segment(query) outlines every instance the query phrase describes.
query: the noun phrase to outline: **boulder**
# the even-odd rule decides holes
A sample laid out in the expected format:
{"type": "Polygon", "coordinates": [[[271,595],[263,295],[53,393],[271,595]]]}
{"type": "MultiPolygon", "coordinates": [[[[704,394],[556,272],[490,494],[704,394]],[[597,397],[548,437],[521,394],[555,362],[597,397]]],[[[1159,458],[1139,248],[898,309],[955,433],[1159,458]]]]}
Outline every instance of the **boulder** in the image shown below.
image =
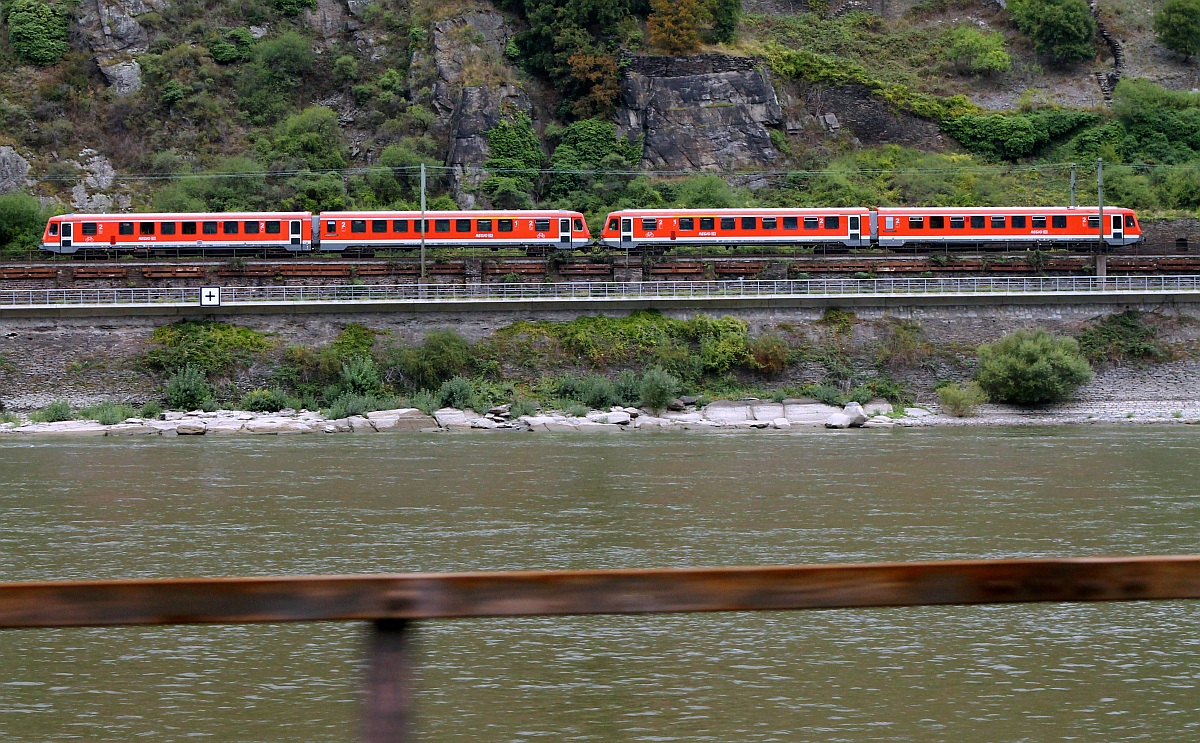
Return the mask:
{"type": "Polygon", "coordinates": [[[860,426],[868,420],[868,416],[864,411],[861,405],[856,402],[850,402],[844,407],[843,412],[850,420],[850,425],[854,427],[860,426]]]}
{"type": "Polygon", "coordinates": [[[889,413],[892,409],[892,405],[884,399],[880,398],[876,398],[867,402],[862,408],[867,415],[872,416],[889,413]]]}
{"type": "Polygon", "coordinates": [[[433,416],[438,426],[444,428],[453,428],[468,429],[472,427],[472,422],[479,417],[472,412],[470,413],[452,408],[443,408],[434,412],[433,416]]]}
{"type": "Polygon", "coordinates": [[[771,423],[772,427],[783,430],[791,429],[792,425],[791,422],[785,417],[775,418],[771,423]]]}
{"type": "Polygon", "coordinates": [[[377,429],[372,425],[369,419],[363,416],[349,416],[346,420],[352,432],[357,433],[376,433],[377,429]]]}
{"type": "Polygon", "coordinates": [[[241,433],[244,429],[245,423],[237,420],[226,418],[216,418],[205,421],[206,431],[206,435],[217,435],[241,433]]]}
{"type": "Polygon", "coordinates": [[[0,151],[0,194],[8,193],[26,188],[32,183],[28,178],[30,163],[24,158],[11,146],[1,146],[0,151]]]}
{"type": "Polygon", "coordinates": [[[615,411],[607,412],[595,411],[588,414],[587,419],[593,422],[605,424],[623,425],[627,425],[631,423],[633,419],[629,414],[623,411],[615,411]]]}
{"type": "Polygon", "coordinates": [[[834,413],[828,417],[824,424],[826,428],[835,429],[848,429],[851,425],[851,418],[844,413],[834,413]]]}
{"type": "Polygon", "coordinates": [[[265,418],[246,422],[245,429],[248,433],[262,435],[300,434],[309,432],[309,426],[302,422],[291,418],[265,418]]]}
{"type": "Polygon", "coordinates": [[[377,431],[416,431],[434,427],[438,425],[434,418],[414,408],[374,411],[366,416],[377,431]]]}
{"type": "Polygon", "coordinates": [[[175,427],[175,432],[179,435],[202,435],[206,433],[207,426],[204,421],[194,420],[180,421],[175,427]]]}

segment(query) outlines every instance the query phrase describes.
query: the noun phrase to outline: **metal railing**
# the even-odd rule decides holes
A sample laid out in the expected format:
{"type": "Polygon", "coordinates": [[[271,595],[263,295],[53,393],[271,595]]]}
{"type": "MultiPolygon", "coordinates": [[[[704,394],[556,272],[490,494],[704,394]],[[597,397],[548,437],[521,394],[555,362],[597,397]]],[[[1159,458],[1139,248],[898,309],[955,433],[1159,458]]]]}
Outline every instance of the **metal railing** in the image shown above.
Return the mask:
{"type": "Polygon", "coordinates": [[[1200,556],[1154,556],[1119,558],[1022,559],[842,565],[581,571],[544,571],[431,574],[0,583],[0,628],[63,627],[223,623],[371,621],[361,734],[366,743],[398,743],[413,740],[414,657],[409,626],[413,621],[443,618],[777,610],[1047,602],[1129,601],[1200,598],[1200,556]]]}
{"type": "MultiPolygon", "coordinates": [[[[1077,294],[1098,293],[1200,293],[1200,275],[1171,276],[1055,277],[947,277],[925,278],[605,282],[575,282],[524,284],[432,284],[221,287],[221,304],[316,302],[445,302],[647,298],[666,299],[747,298],[814,296],[1077,294]]],[[[0,290],[0,307],[31,306],[200,305],[201,287],[162,288],[50,289],[0,290]]]]}

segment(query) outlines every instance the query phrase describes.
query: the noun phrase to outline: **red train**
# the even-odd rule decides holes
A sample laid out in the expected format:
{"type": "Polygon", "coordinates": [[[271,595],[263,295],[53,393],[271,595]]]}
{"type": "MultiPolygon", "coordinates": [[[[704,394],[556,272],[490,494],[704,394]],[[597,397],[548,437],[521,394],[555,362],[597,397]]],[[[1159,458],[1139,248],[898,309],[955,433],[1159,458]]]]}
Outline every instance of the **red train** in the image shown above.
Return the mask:
{"type": "MultiPolygon", "coordinates": [[[[44,232],[42,249],[66,255],[82,249],[257,249],[278,248],[300,253],[314,250],[341,251],[348,248],[415,249],[421,245],[421,211],[358,211],[352,212],[224,213],[173,213],[100,215],[70,214],[51,217],[44,232]]],[[[592,240],[582,213],[556,210],[510,210],[506,211],[426,211],[424,243],[430,247],[523,247],[532,251],[584,249],[592,240]]]]}
{"type": "MultiPolygon", "coordinates": [[[[42,249],[67,255],[85,249],[283,249],[296,252],[360,249],[417,249],[421,243],[438,248],[521,247],[536,253],[587,248],[593,241],[582,213],[562,210],[496,210],[488,211],[426,211],[423,231],[420,211],[271,212],[251,213],[69,214],[50,218],[44,233],[42,249]]],[[[1030,246],[1092,248],[1099,240],[1101,218],[1097,207],[889,207],[699,209],[630,209],[609,213],[598,244],[620,250],[659,252],[678,246],[794,246],[848,248],[875,246],[896,249],[969,249],[1030,246]]],[[[1134,211],[1119,207],[1104,208],[1104,244],[1110,248],[1139,242],[1144,238],[1134,211]]]]}
{"type": "MultiPolygon", "coordinates": [[[[871,246],[904,249],[972,248],[1023,246],[1092,247],[1100,240],[1100,217],[1098,207],[1007,207],[999,208],[913,207],[786,209],[632,209],[609,213],[599,243],[611,248],[638,251],[659,251],[678,246],[776,245],[856,247],[871,246]]],[[[1104,207],[1104,242],[1110,247],[1135,243],[1144,239],[1134,211],[1119,207],[1104,207]]]]}

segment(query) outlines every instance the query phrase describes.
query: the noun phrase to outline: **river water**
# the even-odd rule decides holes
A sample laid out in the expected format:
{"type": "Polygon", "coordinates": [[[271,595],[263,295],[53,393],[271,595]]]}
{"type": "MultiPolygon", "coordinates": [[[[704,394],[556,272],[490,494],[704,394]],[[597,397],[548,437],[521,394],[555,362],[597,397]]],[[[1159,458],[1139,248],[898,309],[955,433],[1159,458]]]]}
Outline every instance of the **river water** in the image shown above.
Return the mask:
{"type": "MultiPolygon", "coordinates": [[[[1200,552],[1200,431],[1186,426],[592,435],[424,435],[142,439],[0,438],[0,581],[67,579],[565,568],[755,565],[1030,556],[1178,554],[1200,552]]],[[[513,743],[520,741],[1193,741],[1200,738],[1200,603],[1178,602],[913,608],[796,612],[444,621],[418,624],[420,740],[513,743]]],[[[7,741],[354,741],[365,629],[355,622],[294,625],[21,630],[0,632],[0,739],[7,741]]]]}

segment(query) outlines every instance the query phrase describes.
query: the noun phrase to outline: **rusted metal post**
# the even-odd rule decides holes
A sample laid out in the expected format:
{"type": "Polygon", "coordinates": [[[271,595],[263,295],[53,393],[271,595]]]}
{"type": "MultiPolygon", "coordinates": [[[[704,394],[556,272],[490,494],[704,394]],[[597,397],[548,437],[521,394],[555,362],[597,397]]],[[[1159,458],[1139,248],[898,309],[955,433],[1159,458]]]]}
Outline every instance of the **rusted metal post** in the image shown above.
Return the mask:
{"type": "Polygon", "coordinates": [[[408,621],[396,619],[384,619],[372,622],[368,645],[366,684],[362,726],[364,743],[407,743],[416,739],[412,731],[414,717],[413,710],[414,687],[413,678],[415,666],[408,621]]]}

